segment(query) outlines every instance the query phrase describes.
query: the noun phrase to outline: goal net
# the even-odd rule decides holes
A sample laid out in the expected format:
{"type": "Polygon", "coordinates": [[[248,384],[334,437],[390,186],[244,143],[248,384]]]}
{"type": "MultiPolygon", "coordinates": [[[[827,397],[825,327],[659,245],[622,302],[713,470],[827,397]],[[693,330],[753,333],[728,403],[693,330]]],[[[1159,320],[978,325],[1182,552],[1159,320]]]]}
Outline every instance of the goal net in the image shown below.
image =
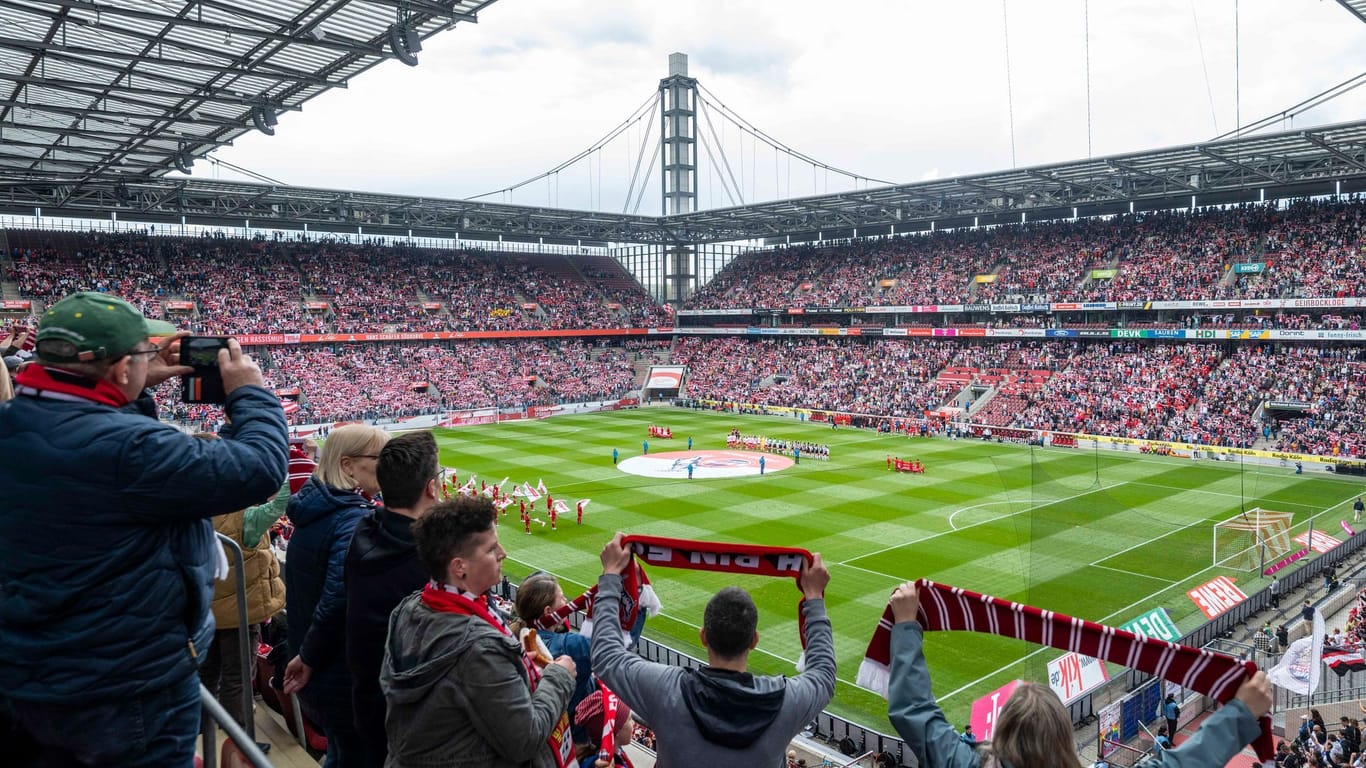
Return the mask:
{"type": "Polygon", "coordinates": [[[1263,509],[1259,507],[1215,524],[1213,528],[1213,566],[1250,571],[1279,560],[1293,551],[1296,545],[1291,538],[1291,525],[1294,513],[1263,509]]]}

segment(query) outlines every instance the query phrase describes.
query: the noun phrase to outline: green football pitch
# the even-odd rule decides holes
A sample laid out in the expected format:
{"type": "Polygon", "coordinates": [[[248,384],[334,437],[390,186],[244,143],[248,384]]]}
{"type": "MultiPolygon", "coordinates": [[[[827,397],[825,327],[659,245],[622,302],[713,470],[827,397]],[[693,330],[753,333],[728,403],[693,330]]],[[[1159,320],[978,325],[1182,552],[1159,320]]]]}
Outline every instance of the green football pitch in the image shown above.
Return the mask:
{"type": "MultiPolygon", "coordinates": [[[[821,553],[832,575],[826,598],[835,633],[839,683],[830,711],[890,734],[884,701],[853,683],[868,640],[895,584],[920,577],[1116,626],[1161,605],[1184,633],[1206,620],[1185,592],[1220,575],[1230,576],[1249,595],[1269,582],[1255,571],[1213,567],[1213,523],[1257,508],[1294,513],[1294,534],[1312,528],[1344,538],[1340,524],[1363,485],[1326,475],[1293,475],[1294,470],[1098,451],[892,436],[780,418],[662,409],[646,409],[438,430],[443,465],[494,483],[508,475],[513,483],[542,481],[557,500],[592,499],[580,526],[571,514],[560,518],[557,531],[536,523],[526,535],[512,507],[499,532],[508,556],[503,571],[515,581],[536,568],[557,574],[570,598],[597,581],[599,549],[616,532],[802,547],[821,553]],[[830,445],[831,461],[810,460],[759,477],[657,479],[629,474],[612,465],[613,448],[625,460],[639,455],[646,439],[653,453],[685,450],[688,436],[697,450],[722,450],[731,427],[744,433],[830,445]],[[924,476],[887,471],[888,455],[924,461],[924,476]],[[651,423],[672,428],[672,441],[647,436],[651,423]]],[[[653,568],[649,573],[665,609],[648,622],[645,636],[703,659],[697,629],[706,600],[720,587],[733,583],[750,590],[760,609],[760,643],[749,664],[756,672],[793,674],[800,647],[795,613],[799,596],[791,580],[653,568]]],[[[965,723],[973,700],[1013,679],[1046,680],[1046,664],[1061,652],[977,633],[932,633],[926,645],[936,695],[952,723],[965,723]]]]}

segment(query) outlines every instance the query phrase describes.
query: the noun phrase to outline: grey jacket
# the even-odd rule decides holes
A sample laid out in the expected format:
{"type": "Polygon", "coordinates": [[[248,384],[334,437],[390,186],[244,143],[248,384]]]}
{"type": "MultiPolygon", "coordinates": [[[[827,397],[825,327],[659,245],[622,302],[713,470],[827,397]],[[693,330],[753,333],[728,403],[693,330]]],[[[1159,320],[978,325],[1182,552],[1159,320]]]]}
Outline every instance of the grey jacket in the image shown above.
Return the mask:
{"type": "Polygon", "coordinates": [[[386,727],[389,753],[385,768],[469,768],[553,767],[556,762],[546,741],[567,706],[575,684],[573,676],[559,665],[548,665],[536,690],[532,693],[518,642],[477,617],[435,611],[425,606],[418,591],[403,600],[391,615],[380,684],[387,701],[386,727]]]}
{"type": "Polygon", "coordinates": [[[806,621],[806,670],[797,677],[761,676],[710,669],[690,670],[650,662],[626,650],[619,614],[621,576],[604,574],[600,577],[594,611],[592,658],[594,672],[656,732],[659,768],[677,768],[681,766],[747,766],[770,767],[783,765],[788,744],[829,702],[834,694],[836,668],[831,627],[823,600],[806,600],[803,609],[806,621]]]}
{"type": "MultiPolygon", "coordinates": [[[[961,741],[958,733],[947,720],[933,697],[928,669],[923,652],[923,630],[916,621],[894,624],[892,631],[889,694],[889,718],[893,726],[913,751],[921,768],[973,768],[998,765],[988,751],[980,751],[961,741]]],[[[1144,768],[1223,768],[1248,744],[1261,733],[1257,720],[1242,702],[1233,700],[1209,717],[1193,736],[1174,749],[1161,751],[1139,764],[1144,768]]]]}

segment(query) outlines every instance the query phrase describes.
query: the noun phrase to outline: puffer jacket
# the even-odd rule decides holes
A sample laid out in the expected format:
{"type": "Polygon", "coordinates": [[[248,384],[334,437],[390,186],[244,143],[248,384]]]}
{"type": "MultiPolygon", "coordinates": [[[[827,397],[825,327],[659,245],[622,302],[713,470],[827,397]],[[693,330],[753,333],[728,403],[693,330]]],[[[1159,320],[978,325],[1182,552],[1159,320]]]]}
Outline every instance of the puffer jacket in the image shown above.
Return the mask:
{"type": "Polygon", "coordinates": [[[236,429],[223,440],[201,441],[157,420],[150,394],[122,409],[91,401],[22,395],[0,406],[0,485],[6,496],[0,519],[0,691],[17,701],[102,701],[154,692],[192,675],[214,629],[210,607],[216,544],[208,518],[264,501],[285,480],[288,431],[278,399],[264,388],[249,386],[234,390],[224,406],[236,429]]]}
{"type": "Polygon", "coordinates": [[[566,708],[575,686],[574,677],[560,665],[550,664],[533,693],[518,641],[498,631],[481,618],[431,610],[416,592],[400,603],[391,616],[380,682],[388,704],[386,727],[389,740],[388,768],[553,768],[556,762],[547,740],[566,708]]]}
{"type": "Polygon", "coordinates": [[[344,570],[346,556],[352,536],[359,521],[374,511],[374,505],[358,492],[329,487],[315,476],[310,478],[289,501],[286,513],[294,527],[285,568],[286,604],[290,622],[289,645],[291,656],[298,655],[312,668],[313,677],[302,692],[306,703],[322,701],[325,696],[350,700],[350,679],[344,654],[346,600],[344,570]]]}
{"type": "MultiPolygon", "coordinates": [[[[278,561],[270,548],[268,535],[260,535],[255,542],[244,541],[245,516],[262,508],[257,508],[215,517],[212,522],[216,532],[232,539],[242,547],[243,567],[246,590],[245,600],[248,624],[261,624],[285,608],[285,591],[278,561]]],[[[220,541],[227,556],[229,567],[229,576],[215,584],[212,608],[218,630],[240,627],[235,558],[220,541]]],[[[277,517],[284,512],[284,504],[272,502],[268,514],[277,517]]]]}

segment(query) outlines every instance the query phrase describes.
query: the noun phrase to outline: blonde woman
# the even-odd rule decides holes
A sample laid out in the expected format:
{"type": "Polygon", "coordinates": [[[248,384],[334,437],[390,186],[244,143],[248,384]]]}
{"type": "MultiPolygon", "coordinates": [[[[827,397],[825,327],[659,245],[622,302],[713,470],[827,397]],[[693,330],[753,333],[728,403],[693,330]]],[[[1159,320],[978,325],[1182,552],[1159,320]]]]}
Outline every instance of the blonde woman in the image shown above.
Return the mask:
{"type": "Polygon", "coordinates": [[[351,683],[344,652],[345,616],[344,564],[350,541],[358,522],[376,509],[370,499],[380,492],[376,471],[380,451],[390,438],[388,433],[378,428],[364,425],[347,425],[334,430],[322,445],[317,469],[288,503],[287,514],[294,527],[285,574],[287,611],[290,618],[289,647],[293,657],[285,672],[285,693],[298,692],[307,715],[321,725],[328,739],[327,765],[342,765],[359,758],[350,694],[351,683]]]}
{"type": "MultiPolygon", "coordinates": [[[[1017,687],[1000,711],[991,741],[974,747],[962,741],[934,700],[923,650],[923,630],[916,621],[919,604],[918,590],[914,582],[905,582],[893,592],[891,606],[895,622],[891,642],[892,659],[889,692],[889,720],[915,754],[920,765],[941,768],[1055,768],[1080,766],[1070,717],[1055,694],[1046,686],[1028,682],[1017,687]]],[[[1209,717],[1196,733],[1174,749],[1162,751],[1143,763],[1143,767],[1222,768],[1261,732],[1257,720],[1271,708],[1271,687],[1264,673],[1259,672],[1241,686],[1235,698],[1209,717]]]]}

